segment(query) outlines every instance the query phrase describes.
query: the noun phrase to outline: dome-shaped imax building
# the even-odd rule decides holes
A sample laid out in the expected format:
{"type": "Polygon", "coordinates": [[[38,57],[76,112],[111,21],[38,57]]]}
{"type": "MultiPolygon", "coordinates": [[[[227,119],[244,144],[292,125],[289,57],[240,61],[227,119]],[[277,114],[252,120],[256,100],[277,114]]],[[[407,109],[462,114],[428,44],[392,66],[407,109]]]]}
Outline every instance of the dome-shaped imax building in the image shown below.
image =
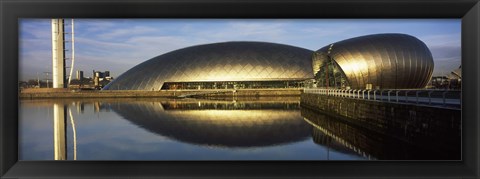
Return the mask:
{"type": "Polygon", "coordinates": [[[432,76],[434,64],[431,52],[423,42],[413,36],[402,34],[375,34],[348,39],[328,45],[315,52],[313,56],[313,69],[315,72],[315,78],[319,87],[344,88],[348,86],[354,89],[400,89],[423,88],[426,86],[432,76]]]}
{"type": "Polygon", "coordinates": [[[374,34],[345,40],[328,45],[315,52],[310,50],[283,44],[260,42],[227,42],[193,46],[177,50],[155,57],[132,68],[103,88],[107,90],[146,90],[150,91],[186,89],[232,89],[281,88],[302,88],[306,86],[306,82],[315,79],[316,87],[364,89],[380,88],[385,89],[399,89],[424,88],[432,76],[433,68],[433,59],[430,51],[424,43],[413,36],[402,34],[374,34]]]}

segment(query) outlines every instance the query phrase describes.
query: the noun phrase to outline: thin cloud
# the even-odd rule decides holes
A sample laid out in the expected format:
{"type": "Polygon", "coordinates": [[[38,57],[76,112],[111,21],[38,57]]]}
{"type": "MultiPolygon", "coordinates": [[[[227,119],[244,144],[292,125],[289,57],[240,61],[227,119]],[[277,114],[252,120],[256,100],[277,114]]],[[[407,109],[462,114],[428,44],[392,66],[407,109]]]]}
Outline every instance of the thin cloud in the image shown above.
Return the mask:
{"type": "Polygon", "coordinates": [[[50,39],[51,37],[51,26],[50,24],[51,20],[41,19],[29,19],[27,20],[21,20],[20,23],[19,28],[21,33],[20,36],[25,35],[29,35],[36,39],[50,39]]]}
{"type": "Polygon", "coordinates": [[[101,20],[81,19],[75,19],[75,28],[80,30],[81,29],[89,34],[97,32],[102,32],[102,33],[106,30],[110,29],[116,25],[114,24],[116,24],[114,20],[101,20]]]}
{"type": "Polygon", "coordinates": [[[21,52],[38,51],[38,50],[51,52],[51,45],[52,47],[51,41],[42,40],[36,39],[21,39],[19,42],[19,51],[21,52]]]}
{"type": "Polygon", "coordinates": [[[99,34],[97,36],[102,39],[113,39],[117,38],[122,39],[126,37],[129,37],[139,35],[143,35],[147,33],[157,32],[158,29],[150,27],[140,26],[136,26],[129,28],[115,29],[111,31],[99,34]]]}
{"type": "Polygon", "coordinates": [[[457,68],[461,65],[461,37],[460,33],[449,33],[451,34],[428,35],[420,38],[429,48],[432,53],[433,58],[435,63],[434,74],[436,76],[440,76],[448,74],[457,68]]]}
{"type": "Polygon", "coordinates": [[[282,23],[278,24],[272,24],[268,23],[264,24],[260,23],[233,22],[232,22],[219,28],[200,31],[194,34],[198,37],[209,39],[216,42],[227,41],[237,41],[241,40],[254,41],[281,41],[282,37],[286,37],[285,31],[284,29],[286,25],[282,23]]]}
{"type": "Polygon", "coordinates": [[[88,46],[92,48],[100,48],[104,49],[115,48],[129,48],[133,47],[129,45],[124,43],[116,42],[112,42],[96,40],[82,37],[78,37],[80,38],[75,38],[76,45],[84,45],[88,46]]]}
{"type": "Polygon", "coordinates": [[[432,46],[436,46],[455,45],[460,45],[461,41],[461,34],[459,33],[455,33],[453,34],[449,34],[431,35],[421,37],[421,40],[425,42],[427,45],[432,46]]]}
{"type": "Polygon", "coordinates": [[[52,57],[51,55],[51,51],[39,50],[35,50],[37,51],[31,51],[23,53],[20,53],[19,58],[19,66],[20,64],[19,73],[19,78],[24,80],[31,79],[36,79],[37,77],[37,73],[41,74],[44,72],[50,72],[51,70],[51,61],[52,57]]]}

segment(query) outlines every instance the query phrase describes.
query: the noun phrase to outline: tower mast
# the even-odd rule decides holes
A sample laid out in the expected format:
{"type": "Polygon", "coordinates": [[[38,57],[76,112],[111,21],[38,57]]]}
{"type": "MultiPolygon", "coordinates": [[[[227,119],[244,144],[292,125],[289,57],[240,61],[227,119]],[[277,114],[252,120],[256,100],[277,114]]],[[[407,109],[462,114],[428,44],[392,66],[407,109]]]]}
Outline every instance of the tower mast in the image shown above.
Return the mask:
{"type": "Polygon", "coordinates": [[[74,57],[75,52],[74,49],[74,21],[75,20],[71,19],[71,49],[72,47],[71,56],[71,61],[72,59],[71,66],[68,80],[68,84],[69,86],[72,78],[72,74],[74,69],[74,60],[75,55],[74,57]]]}
{"type": "Polygon", "coordinates": [[[66,88],[65,80],[65,52],[64,47],[65,49],[64,30],[64,20],[62,19],[52,19],[51,26],[52,24],[52,70],[53,84],[53,88],[66,88]]]}

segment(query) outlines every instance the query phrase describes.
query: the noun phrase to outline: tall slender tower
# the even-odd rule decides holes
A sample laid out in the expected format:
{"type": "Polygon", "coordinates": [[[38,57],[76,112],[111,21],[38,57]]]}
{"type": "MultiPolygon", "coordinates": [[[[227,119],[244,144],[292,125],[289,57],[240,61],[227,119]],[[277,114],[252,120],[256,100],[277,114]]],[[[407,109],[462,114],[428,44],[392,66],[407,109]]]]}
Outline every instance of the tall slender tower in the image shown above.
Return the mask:
{"type": "Polygon", "coordinates": [[[52,67],[53,84],[53,88],[66,88],[65,65],[65,53],[64,24],[64,20],[62,19],[52,19],[52,61],[53,69],[52,67]]]}

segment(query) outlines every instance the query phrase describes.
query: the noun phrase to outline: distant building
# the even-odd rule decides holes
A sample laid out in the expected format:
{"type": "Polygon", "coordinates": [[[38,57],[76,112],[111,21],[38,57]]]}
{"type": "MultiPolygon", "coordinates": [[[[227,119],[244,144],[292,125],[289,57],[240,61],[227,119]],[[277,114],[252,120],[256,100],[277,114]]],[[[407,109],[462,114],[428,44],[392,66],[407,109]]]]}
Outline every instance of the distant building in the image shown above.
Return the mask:
{"type": "Polygon", "coordinates": [[[76,79],[79,80],[83,80],[84,78],[83,71],[77,70],[76,73],[76,79]]]}
{"type": "Polygon", "coordinates": [[[103,71],[97,71],[93,70],[93,85],[94,85],[96,89],[100,89],[104,87],[106,85],[112,80],[113,80],[113,77],[110,76],[110,71],[106,71],[102,72],[103,71]]]}
{"type": "Polygon", "coordinates": [[[103,71],[97,71],[93,70],[93,78],[98,77],[100,80],[101,81],[105,79],[112,79],[112,77],[110,75],[110,71],[106,71],[102,72],[103,71]]]}
{"type": "Polygon", "coordinates": [[[433,76],[429,84],[428,88],[437,89],[450,89],[457,90],[461,89],[462,70],[460,65],[460,67],[454,70],[448,74],[443,76],[433,76]]]}
{"type": "Polygon", "coordinates": [[[462,83],[462,69],[460,65],[459,67],[451,72],[448,76],[450,80],[450,88],[453,89],[461,89],[462,83]]]}
{"type": "Polygon", "coordinates": [[[96,77],[103,78],[104,75],[105,74],[100,71],[97,71],[93,70],[93,76],[91,77],[95,78],[96,77]]]}
{"type": "Polygon", "coordinates": [[[448,89],[450,84],[449,79],[445,76],[433,76],[431,79],[429,87],[435,89],[448,89]]]}

